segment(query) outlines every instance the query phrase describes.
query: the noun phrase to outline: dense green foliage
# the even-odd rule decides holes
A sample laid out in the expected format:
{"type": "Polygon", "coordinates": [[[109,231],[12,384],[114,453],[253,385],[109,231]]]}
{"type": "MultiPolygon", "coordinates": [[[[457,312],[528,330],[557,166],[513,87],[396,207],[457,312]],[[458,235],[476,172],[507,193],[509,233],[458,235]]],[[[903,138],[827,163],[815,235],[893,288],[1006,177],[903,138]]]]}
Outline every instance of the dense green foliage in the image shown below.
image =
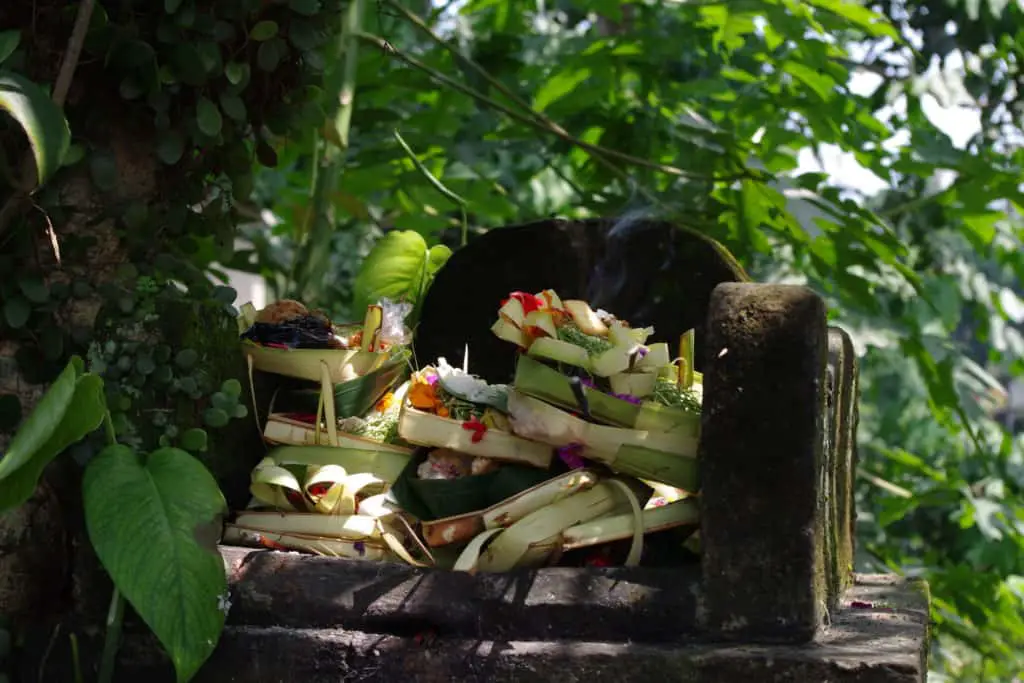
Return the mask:
{"type": "MultiPolygon", "coordinates": [[[[420,291],[445,251],[424,249],[442,242],[456,248],[463,234],[549,215],[580,216],[649,212],[719,239],[756,278],[808,283],[827,297],[834,318],[854,334],[862,359],[860,570],[883,568],[923,575],[931,582],[939,639],[933,649],[935,670],[953,680],[1010,680],[1024,668],[1024,443],[992,419],[992,397],[1003,397],[997,381],[1024,367],[1022,277],[1021,108],[1024,9],[1017,3],[995,0],[890,2],[873,9],[840,0],[522,2],[472,0],[440,10],[390,1],[337,3],[332,0],[97,2],[75,81],[84,88],[65,108],[72,144],[31,86],[12,98],[4,83],[54,84],[79,3],[72,0],[9,0],[0,7],[0,29],[17,28],[20,41],[0,31],[0,109],[0,141],[9,183],[0,185],[0,293],[5,301],[2,333],[21,342],[16,369],[32,384],[50,383],[76,351],[107,376],[108,403],[125,414],[118,440],[148,451],[167,443],[198,453],[211,410],[242,415],[218,377],[189,379],[193,364],[158,362],[180,394],[202,398],[200,408],[157,426],[130,423],[152,399],[132,396],[132,387],[158,392],[146,351],[157,331],[144,329],[158,290],[173,280],[187,293],[166,294],[202,311],[228,294],[207,282],[221,265],[264,274],[276,296],[291,296],[351,320],[369,288],[420,291]],[[356,282],[358,266],[380,238],[398,228],[422,235],[425,257],[408,256],[408,277],[399,282],[356,282]],[[806,171],[805,162],[826,148],[843,151],[876,176],[883,191],[867,198],[838,188],[843,179],[806,171]],[[960,148],[928,118],[934,102],[967,103],[979,109],[982,131],[960,148]],[[109,330],[135,329],[112,348],[65,313],[70,302],[99,301],[109,330]],[[74,204],[66,189],[83,174],[101,210],[74,204]],[[134,267],[119,275],[93,263],[111,252],[134,267]],[[22,130],[28,131],[39,174],[22,174],[18,165],[28,151],[22,130]],[[55,155],[64,165],[28,203],[23,193],[53,169],[55,155]],[[882,82],[869,93],[850,87],[851,76],[868,74],[882,82]],[[43,246],[54,232],[64,253],[60,272],[43,246]],[[119,374],[121,345],[137,344],[119,374]],[[34,118],[13,109],[33,102],[40,109],[34,118]],[[32,137],[33,124],[50,135],[32,137]]],[[[156,479],[155,463],[129,467],[104,458],[105,471],[156,479]]],[[[17,423],[21,403],[0,395],[0,428],[17,423]]],[[[160,339],[151,352],[178,357],[190,341],[160,339]]],[[[202,658],[202,651],[176,654],[187,669],[202,658]]],[[[389,241],[420,245],[407,234],[389,241]]]]}

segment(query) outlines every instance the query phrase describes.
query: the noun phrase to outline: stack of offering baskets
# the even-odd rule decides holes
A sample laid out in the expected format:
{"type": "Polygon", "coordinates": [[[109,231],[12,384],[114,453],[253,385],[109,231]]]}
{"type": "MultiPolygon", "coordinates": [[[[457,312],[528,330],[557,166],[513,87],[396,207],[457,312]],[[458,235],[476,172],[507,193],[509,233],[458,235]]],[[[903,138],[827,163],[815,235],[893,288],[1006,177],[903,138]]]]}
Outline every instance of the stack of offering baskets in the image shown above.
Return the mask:
{"type": "MultiPolygon", "coordinates": [[[[692,332],[684,336],[674,360],[666,343],[646,344],[654,330],[635,328],[580,301],[563,301],[551,290],[535,295],[515,292],[501,306],[492,332],[520,348],[514,381],[509,385],[491,385],[469,373],[468,356],[460,369],[440,358],[399,385],[397,377],[369,407],[358,401],[343,404],[365,410],[358,416],[337,412],[347,382],[359,380],[375,386],[372,376],[405,352],[404,343],[339,351],[344,358],[317,348],[315,360],[297,363],[290,376],[307,380],[320,382],[318,389],[279,392],[264,429],[265,440],[279,445],[252,473],[253,506],[227,527],[225,542],[246,542],[355,558],[398,561],[468,572],[496,572],[568,562],[640,564],[646,536],[668,530],[692,531],[697,521],[697,446],[700,422],[701,376],[692,369],[692,332]]],[[[252,369],[287,374],[287,355],[305,350],[281,349],[247,348],[252,369]]],[[[391,338],[373,331],[382,323],[371,310],[360,337],[391,338]]],[[[385,322],[391,304],[382,302],[385,322]]]]}
{"type": "Polygon", "coordinates": [[[286,300],[256,312],[250,304],[243,307],[240,323],[242,348],[248,364],[256,418],[270,452],[252,471],[250,490],[253,497],[250,506],[225,527],[224,542],[290,549],[354,558],[403,561],[419,565],[431,563],[406,515],[393,504],[389,491],[412,457],[413,450],[397,441],[397,425],[411,353],[407,345],[411,336],[403,323],[410,306],[386,301],[369,307],[362,325],[334,325],[322,315],[311,313],[300,303],[286,300]],[[256,372],[274,375],[280,380],[264,421],[260,419],[253,376],[256,372]]]}

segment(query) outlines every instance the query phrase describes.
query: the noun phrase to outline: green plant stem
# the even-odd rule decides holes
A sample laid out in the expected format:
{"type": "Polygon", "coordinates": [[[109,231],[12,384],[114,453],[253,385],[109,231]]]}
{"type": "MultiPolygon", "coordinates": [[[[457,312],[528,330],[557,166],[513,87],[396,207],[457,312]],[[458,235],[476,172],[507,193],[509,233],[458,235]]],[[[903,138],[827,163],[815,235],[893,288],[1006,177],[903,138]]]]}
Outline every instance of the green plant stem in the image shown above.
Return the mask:
{"type": "Polygon", "coordinates": [[[415,167],[437,191],[459,207],[461,211],[461,223],[462,227],[461,238],[461,243],[464,247],[468,240],[468,224],[466,208],[467,204],[466,200],[443,184],[420,160],[398,131],[394,130],[393,135],[415,167]]]}
{"type": "Polygon", "coordinates": [[[358,63],[358,39],[357,34],[361,30],[365,0],[351,0],[345,20],[343,24],[339,44],[344,56],[344,64],[343,79],[338,94],[339,109],[337,113],[335,124],[341,148],[346,150],[349,146],[349,137],[354,100],[358,63]]]}
{"type": "Polygon", "coordinates": [[[106,631],[98,679],[98,683],[110,683],[113,678],[114,668],[121,638],[124,612],[124,600],[118,589],[115,587],[112,594],[106,622],[106,631]]]}
{"type": "MultiPolygon", "coordinates": [[[[117,653],[120,643],[123,623],[124,603],[123,597],[116,586],[112,592],[111,601],[107,616],[105,637],[98,679],[98,683],[110,683],[113,677],[117,653]]],[[[105,412],[103,421],[106,438],[110,445],[117,445],[116,433],[109,410],[105,412]]]]}
{"type": "Polygon", "coordinates": [[[74,679],[75,683],[84,683],[84,679],[81,666],[80,653],[77,636],[73,632],[69,636],[72,658],[72,663],[74,679]]]}

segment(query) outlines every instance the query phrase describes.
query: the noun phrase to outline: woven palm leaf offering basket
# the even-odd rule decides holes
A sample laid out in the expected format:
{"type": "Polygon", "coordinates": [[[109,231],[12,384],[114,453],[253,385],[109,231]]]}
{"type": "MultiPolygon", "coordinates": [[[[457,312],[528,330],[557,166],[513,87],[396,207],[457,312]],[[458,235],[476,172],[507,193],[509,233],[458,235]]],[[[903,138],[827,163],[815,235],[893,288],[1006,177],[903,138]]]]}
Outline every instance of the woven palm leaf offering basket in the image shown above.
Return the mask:
{"type": "Polygon", "coordinates": [[[636,328],[581,301],[562,301],[553,290],[534,295],[516,292],[500,305],[492,332],[520,348],[513,382],[491,385],[470,373],[467,357],[459,369],[442,358],[414,372],[358,418],[334,416],[321,405],[305,423],[294,415],[271,415],[263,436],[277,446],[252,474],[253,505],[228,526],[225,542],[266,545],[353,558],[398,561],[459,571],[497,572],[556,564],[641,564],[647,540],[670,533],[674,544],[692,543],[697,521],[697,450],[702,395],[700,374],[693,371],[692,332],[684,336],[674,359],[666,342],[647,344],[654,330],[636,328]],[[333,422],[338,436],[323,446],[319,436],[333,422]]]}

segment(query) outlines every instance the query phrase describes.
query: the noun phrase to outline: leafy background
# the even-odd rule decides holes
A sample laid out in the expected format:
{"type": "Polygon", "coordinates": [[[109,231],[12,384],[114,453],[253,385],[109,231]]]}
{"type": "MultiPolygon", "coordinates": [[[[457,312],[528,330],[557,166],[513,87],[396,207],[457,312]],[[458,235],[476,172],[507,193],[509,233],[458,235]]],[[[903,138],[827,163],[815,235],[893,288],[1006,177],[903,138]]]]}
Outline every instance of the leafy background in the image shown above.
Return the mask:
{"type": "MultiPolygon", "coordinates": [[[[217,6],[198,0],[98,3],[79,75],[104,79],[70,108],[72,143],[52,187],[84,167],[116,221],[122,258],[137,265],[106,298],[142,297],[141,278],[175,278],[201,301],[224,301],[229,269],[264,277],[273,296],[298,298],[341,319],[355,319],[364,290],[354,276],[374,245],[384,238],[456,248],[465,235],[546,216],[659,215],[715,237],[759,280],[809,284],[827,298],[832,318],[853,334],[861,360],[861,470],[858,474],[859,570],[923,575],[931,583],[937,639],[932,648],[933,681],[1010,681],[1024,672],[1024,419],[1009,408],[1006,385],[1024,370],[1021,150],[1024,7],[1020,0],[898,0],[877,4],[822,0],[464,1],[449,3],[230,0],[217,6]],[[105,135],[97,132],[113,113],[155,129],[141,136],[161,162],[159,190],[141,201],[120,183],[105,135]],[[939,108],[960,110],[980,130],[942,130],[933,123],[939,108]],[[818,158],[843,159],[843,172],[819,172],[818,158]]],[[[19,278],[0,282],[22,302],[4,321],[28,345],[49,318],[45,298],[19,278]]],[[[56,70],[23,49],[5,56],[5,66],[50,83],[56,70]]],[[[44,231],[47,219],[62,228],[61,197],[43,192],[25,224],[44,231]]],[[[48,358],[53,364],[90,341],[69,334],[48,358]]],[[[66,26],[72,2],[51,0],[54,25],[66,26]]],[[[56,374],[32,376],[19,362],[20,375],[41,386],[56,374]]],[[[0,19],[16,9],[31,4],[20,0],[0,7],[0,19]]]]}

